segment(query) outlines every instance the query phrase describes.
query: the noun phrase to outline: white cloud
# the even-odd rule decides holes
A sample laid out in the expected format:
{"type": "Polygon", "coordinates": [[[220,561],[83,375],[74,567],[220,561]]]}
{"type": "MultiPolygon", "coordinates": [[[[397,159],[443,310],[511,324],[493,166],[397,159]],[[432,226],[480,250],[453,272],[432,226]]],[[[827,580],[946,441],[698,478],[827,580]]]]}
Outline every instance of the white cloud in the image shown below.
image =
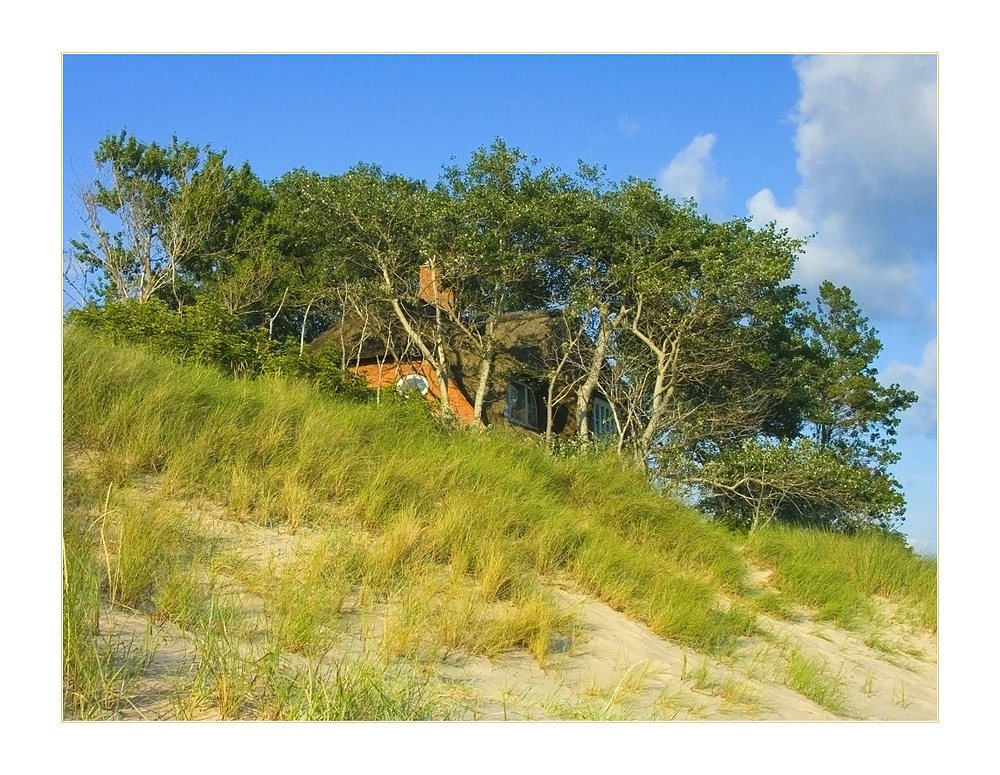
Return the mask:
{"type": "Polygon", "coordinates": [[[781,208],[770,190],[762,190],[747,202],[748,211],[758,221],[774,220],[796,236],[816,233],[792,279],[812,290],[824,279],[850,286],[865,312],[918,320],[927,325],[933,304],[920,286],[934,277],[936,262],[937,174],[937,65],[935,56],[870,55],[798,57],[794,62],[802,94],[795,113],[797,164],[802,179],[791,206],[781,208]]]}
{"type": "Polygon", "coordinates": [[[920,363],[915,365],[894,361],[887,366],[881,376],[884,383],[897,383],[903,388],[915,391],[919,397],[919,401],[903,414],[900,428],[901,432],[925,435],[929,438],[935,438],[937,430],[937,375],[938,371],[937,348],[937,337],[926,344],[920,363]]]}
{"type": "Polygon", "coordinates": [[[793,207],[783,208],[777,204],[773,192],[769,189],[762,189],[747,202],[748,213],[758,225],[774,221],[778,227],[787,229],[791,236],[798,239],[802,239],[811,235],[814,226],[793,207]]]}
{"type": "Polygon", "coordinates": [[[828,175],[822,186],[834,197],[905,197],[907,192],[894,190],[893,185],[903,183],[933,184],[936,170],[936,124],[937,104],[936,60],[927,56],[875,56],[810,57],[796,60],[802,95],[797,111],[799,167],[804,180],[816,182],[828,175]]]}
{"type": "Polygon", "coordinates": [[[726,181],[717,174],[711,154],[716,138],[711,134],[697,135],[686,148],[677,154],[660,175],[660,186],[666,194],[678,199],[693,198],[700,203],[721,193],[726,181]]]}

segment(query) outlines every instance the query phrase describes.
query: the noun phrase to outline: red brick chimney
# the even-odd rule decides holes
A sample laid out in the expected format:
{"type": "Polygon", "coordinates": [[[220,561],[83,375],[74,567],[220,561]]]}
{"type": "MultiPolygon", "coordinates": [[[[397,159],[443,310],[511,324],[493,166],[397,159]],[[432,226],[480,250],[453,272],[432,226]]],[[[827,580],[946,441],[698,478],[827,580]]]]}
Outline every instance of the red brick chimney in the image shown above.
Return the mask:
{"type": "Polygon", "coordinates": [[[418,289],[418,298],[425,302],[439,307],[448,312],[454,312],[454,292],[450,289],[441,289],[439,285],[436,270],[430,263],[425,263],[420,266],[418,289]]]}

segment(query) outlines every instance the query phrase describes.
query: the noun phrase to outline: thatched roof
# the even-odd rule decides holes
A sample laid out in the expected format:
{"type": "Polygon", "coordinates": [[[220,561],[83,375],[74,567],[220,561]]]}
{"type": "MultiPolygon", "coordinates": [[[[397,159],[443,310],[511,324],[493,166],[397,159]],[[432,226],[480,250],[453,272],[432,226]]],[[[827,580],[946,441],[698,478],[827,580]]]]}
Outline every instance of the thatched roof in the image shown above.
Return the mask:
{"type": "MultiPolygon", "coordinates": [[[[419,356],[419,351],[410,341],[401,324],[391,310],[376,309],[364,314],[356,310],[347,312],[339,322],[314,340],[310,346],[314,351],[332,349],[341,355],[346,366],[379,360],[392,361],[419,356]]],[[[414,320],[427,313],[424,304],[409,310],[414,320]]]]}
{"type": "MultiPolygon", "coordinates": [[[[560,345],[567,340],[566,321],[559,310],[532,310],[506,314],[498,321],[494,334],[494,361],[484,406],[484,416],[489,425],[504,418],[507,384],[513,381],[529,384],[538,394],[539,411],[543,411],[544,391],[547,375],[558,360],[560,345]]],[[[342,355],[347,366],[421,358],[420,351],[410,340],[402,326],[390,309],[377,314],[349,314],[338,324],[316,339],[311,345],[314,349],[333,348],[342,355]]],[[[477,389],[483,358],[478,342],[470,340],[455,324],[446,327],[446,344],[451,362],[450,378],[471,405],[477,389]]],[[[430,335],[435,323],[436,311],[432,305],[419,303],[406,307],[415,328],[430,335]]],[[[565,406],[559,412],[557,432],[562,430],[573,411],[565,406]]]]}
{"type": "MultiPolygon", "coordinates": [[[[346,364],[379,360],[393,361],[409,357],[419,358],[420,354],[391,310],[379,310],[363,315],[357,312],[349,313],[336,325],[314,340],[310,347],[316,350],[333,348],[344,356],[346,364]]],[[[565,324],[558,310],[533,310],[506,314],[498,321],[494,336],[496,351],[495,367],[499,370],[518,370],[541,373],[557,352],[559,343],[565,339],[565,324]]],[[[478,374],[481,358],[476,342],[468,340],[455,325],[446,326],[446,344],[453,354],[460,371],[469,375],[478,374]]],[[[435,312],[432,306],[418,303],[405,308],[418,331],[429,333],[434,324],[435,312]]]]}

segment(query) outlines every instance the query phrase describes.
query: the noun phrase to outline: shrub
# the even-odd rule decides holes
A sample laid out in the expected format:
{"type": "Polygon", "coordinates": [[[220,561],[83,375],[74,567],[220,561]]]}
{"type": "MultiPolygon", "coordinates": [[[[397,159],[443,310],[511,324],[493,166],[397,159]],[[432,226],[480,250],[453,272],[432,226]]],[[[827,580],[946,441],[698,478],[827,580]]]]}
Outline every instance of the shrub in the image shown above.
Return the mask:
{"type": "Polygon", "coordinates": [[[142,345],[181,361],[213,366],[232,376],[278,375],[307,382],[325,394],[357,402],[368,402],[374,396],[362,377],[341,368],[337,356],[332,352],[299,352],[300,342],[291,339],[281,342],[271,340],[262,328],[248,328],[240,317],[231,313],[221,303],[207,298],[178,310],[171,309],[164,301],[154,298],[142,303],[134,300],[111,302],[102,307],[92,304],[69,312],[67,320],[70,325],[83,327],[113,342],[142,345]]]}

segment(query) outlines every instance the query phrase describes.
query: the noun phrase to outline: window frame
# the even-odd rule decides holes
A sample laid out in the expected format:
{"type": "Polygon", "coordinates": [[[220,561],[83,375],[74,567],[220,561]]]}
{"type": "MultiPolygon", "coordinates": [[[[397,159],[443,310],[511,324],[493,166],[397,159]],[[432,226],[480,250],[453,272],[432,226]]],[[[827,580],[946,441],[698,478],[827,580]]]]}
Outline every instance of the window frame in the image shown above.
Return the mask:
{"type": "Polygon", "coordinates": [[[507,384],[504,414],[505,419],[515,425],[533,430],[540,430],[538,415],[538,402],[536,398],[534,389],[528,384],[517,380],[512,380],[507,384]],[[524,406],[523,417],[515,416],[512,409],[512,396],[516,399],[524,399],[524,406]]]}
{"type": "Polygon", "coordinates": [[[423,396],[427,395],[430,385],[428,380],[423,374],[416,373],[402,375],[396,383],[396,389],[401,395],[405,395],[413,393],[418,393],[423,396]],[[422,386],[417,386],[411,383],[418,381],[422,382],[422,386]]]}
{"type": "Polygon", "coordinates": [[[599,441],[608,443],[616,441],[620,434],[617,423],[617,419],[612,404],[606,399],[596,395],[592,401],[592,406],[590,414],[590,427],[592,435],[599,441]],[[599,424],[598,419],[599,407],[603,416],[599,424]]]}

